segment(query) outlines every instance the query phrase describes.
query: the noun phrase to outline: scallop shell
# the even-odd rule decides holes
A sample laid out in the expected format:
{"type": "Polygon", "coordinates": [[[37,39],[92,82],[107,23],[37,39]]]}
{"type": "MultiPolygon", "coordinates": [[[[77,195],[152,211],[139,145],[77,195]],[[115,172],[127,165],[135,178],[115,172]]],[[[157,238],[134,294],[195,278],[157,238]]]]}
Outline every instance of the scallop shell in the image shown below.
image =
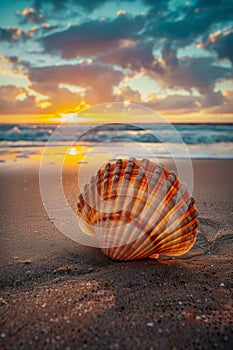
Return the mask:
{"type": "Polygon", "coordinates": [[[197,213],[193,199],[188,192],[186,185],[180,182],[174,171],[167,170],[162,164],[152,162],[147,159],[139,160],[132,159],[126,160],[118,160],[107,164],[98,171],[96,176],[92,176],[89,183],[84,186],[84,192],[80,194],[77,206],[78,221],[81,228],[86,234],[95,236],[98,240],[100,247],[105,255],[115,260],[132,260],[149,258],[156,258],[161,254],[176,256],[186,253],[193,245],[196,239],[198,224],[197,213]]]}

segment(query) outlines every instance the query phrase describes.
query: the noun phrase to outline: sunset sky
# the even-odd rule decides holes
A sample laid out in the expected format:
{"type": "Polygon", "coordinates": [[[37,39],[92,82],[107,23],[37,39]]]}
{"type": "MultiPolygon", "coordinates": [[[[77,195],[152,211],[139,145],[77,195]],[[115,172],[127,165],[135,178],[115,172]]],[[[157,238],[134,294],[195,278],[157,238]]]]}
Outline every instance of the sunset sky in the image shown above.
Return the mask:
{"type": "Polygon", "coordinates": [[[127,1],[93,0],[9,0],[0,2],[0,122],[48,122],[59,121],[65,113],[75,112],[97,104],[108,102],[134,102],[153,109],[173,121],[196,122],[233,122],[233,0],[192,0],[188,1],[174,0],[131,0],[127,1]]]}

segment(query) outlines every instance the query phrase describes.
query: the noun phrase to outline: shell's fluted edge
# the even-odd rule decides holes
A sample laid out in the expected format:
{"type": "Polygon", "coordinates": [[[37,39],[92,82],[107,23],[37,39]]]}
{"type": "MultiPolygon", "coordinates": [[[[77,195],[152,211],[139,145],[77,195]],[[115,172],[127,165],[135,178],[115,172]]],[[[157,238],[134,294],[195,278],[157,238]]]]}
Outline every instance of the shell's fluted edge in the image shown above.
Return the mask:
{"type": "Polygon", "coordinates": [[[167,170],[161,163],[155,164],[147,159],[139,160],[133,158],[128,160],[119,159],[115,162],[110,162],[100,168],[96,175],[91,177],[90,182],[84,186],[84,191],[79,197],[77,214],[81,228],[86,233],[97,237],[103,253],[115,260],[134,260],[150,257],[154,258],[161,254],[172,256],[184,254],[192,247],[196,239],[198,228],[198,218],[194,199],[190,196],[186,187],[177,177],[175,172],[167,170]]]}

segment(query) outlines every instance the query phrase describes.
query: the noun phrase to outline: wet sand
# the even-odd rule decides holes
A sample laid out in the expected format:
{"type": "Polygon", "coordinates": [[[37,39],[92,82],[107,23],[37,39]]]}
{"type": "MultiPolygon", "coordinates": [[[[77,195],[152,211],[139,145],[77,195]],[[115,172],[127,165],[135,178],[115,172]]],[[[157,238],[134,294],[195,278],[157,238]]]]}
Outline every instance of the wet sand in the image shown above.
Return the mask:
{"type": "MultiPolygon", "coordinates": [[[[3,167],[0,174],[1,198],[1,253],[0,342],[0,349],[155,349],[232,349],[233,341],[233,194],[232,180],[233,161],[195,160],[193,164],[195,177],[194,194],[199,213],[200,228],[197,242],[190,252],[180,257],[170,258],[163,256],[156,260],[146,260],[134,262],[114,262],[105,257],[99,249],[82,246],[70,240],[59,232],[48,217],[42,205],[39,189],[38,166],[3,167]]],[[[67,172],[64,177],[64,185],[71,205],[75,206],[76,200],[75,183],[77,175],[67,172]]]]}

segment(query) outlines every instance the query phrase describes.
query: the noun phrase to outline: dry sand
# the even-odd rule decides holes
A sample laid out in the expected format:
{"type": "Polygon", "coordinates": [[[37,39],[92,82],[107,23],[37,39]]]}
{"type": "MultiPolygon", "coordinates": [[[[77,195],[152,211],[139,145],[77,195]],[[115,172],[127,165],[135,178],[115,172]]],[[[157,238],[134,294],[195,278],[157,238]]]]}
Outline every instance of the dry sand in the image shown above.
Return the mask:
{"type": "MultiPolygon", "coordinates": [[[[195,177],[194,195],[200,215],[200,232],[196,244],[189,253],[181,257],[173,258],[161,257],[157,260],[146,260],[134,262],[114,262],[105,257],[98,249],[85,247],[68,239],[59,232],[47,216],[41,201],[38,182],[38,167],[3,168],[0,175],[1,191],[1,288],[0,309],[1,314],[0,327],[0,349],[7,349],[174,349],[233,349],[233,231],[233,190],[232,183],[233,161],[194,160],[193,164],[195,177]]],[[[76,179],[74,174],[68,173],[64,178],[71,205],[75,205],[76,195],[73,187],[76,179]]]]}

